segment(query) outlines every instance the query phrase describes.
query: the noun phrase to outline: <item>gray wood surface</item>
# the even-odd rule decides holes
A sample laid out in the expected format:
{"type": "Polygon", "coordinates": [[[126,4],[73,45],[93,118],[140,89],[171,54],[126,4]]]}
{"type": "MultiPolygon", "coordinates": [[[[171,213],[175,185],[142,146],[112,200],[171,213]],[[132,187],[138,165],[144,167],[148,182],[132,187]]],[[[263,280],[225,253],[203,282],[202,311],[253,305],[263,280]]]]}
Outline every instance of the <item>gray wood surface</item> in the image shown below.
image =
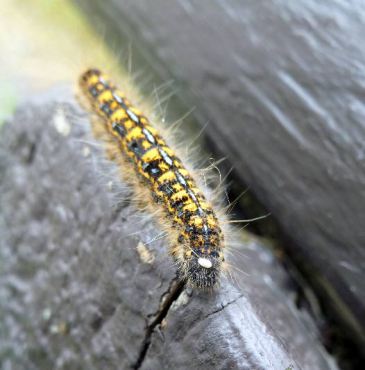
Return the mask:
{"type": "Polygon", "coordinates": [[[105,161],[103,151],[91,140],[88,117],[76,104],[67,89],[56,88],[18,108],[13,118],[2,127],[0,135],[0,324],[0,361],[2,369],[195,369],[337,369],[320,344],[315,327],[308,314],[294,305],[295,291],[290,288],[290,281],[281,266],[261,242],[246,234],[240,243],[231,262],[235,268],[245,266],[246,274],[236,273],[236,282],[224,280],[220,289],[212,293],[201,293],[181,287],[175,279],[175,271],[163,240],[145,244],[160,233],[152,218],[134,209],[128,200],[128,191],[118,179],[112,164],[105,161]],[[148,250],[147,257],[138,246],[142,240],[148,250]]]}
{"type": "Polygon", "coordinates": [[[86,2],[79,0],[87,11],[95,27],[100,26],[108,36],[113,37],[114,46],[125,43],[128,38],[134,42],[164,78],[175,78],[177,90],[190,106],[196,106],[195,113],[202,125],[209,122],[205,132],[212,140],[217,151],[229,159],[242,183],[248,186],[272,213],[289,239],[287,247],[289,253],[312,281],[327,310],[337,313],[337,319],[346,324],[345,332],[365,349],[365,231],[365,104],[365,50],[363,46],[365,4],[362,0],[320,1],[297,0],[253,1],[210,1],[126,0],[122,2],[114,0],[86,2]]]}

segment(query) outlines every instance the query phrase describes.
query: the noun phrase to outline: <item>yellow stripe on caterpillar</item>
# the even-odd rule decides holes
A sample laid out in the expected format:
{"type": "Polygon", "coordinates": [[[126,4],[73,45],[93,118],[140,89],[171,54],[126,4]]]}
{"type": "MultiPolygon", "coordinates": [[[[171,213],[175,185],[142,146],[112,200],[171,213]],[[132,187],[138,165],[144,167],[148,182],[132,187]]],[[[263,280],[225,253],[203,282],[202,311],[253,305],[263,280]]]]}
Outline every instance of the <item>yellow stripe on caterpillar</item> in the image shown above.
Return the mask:
{"type": "MultiPolygon", "coordinates": [[[[130,183],[136,186],[143,186],[151,195],[150,199],[157,202],[153,207],[161,216],[161,226],[165,228],[170,235],[170,252],[176,260],[181,278],[194,287],[203,288],[210,288],[217,284],[224,259],[223,255],[224,237],[215,211],[207,201],[203,193],[188,170],[184,167],[183,162],[176,155],[174,150],[167,145],[163,138],[163,133],[153,126],[145,116],[129,102],[122,92],[104,75],[98,69],[90,69],[81,75],[79,82],[83,94],[89,103],[91,110],[100,117],[100,123],[109,134],[114,136],[115,152],[128,161],[116,161],[120,165],[131,166],[131,171],[122,171],[132,176],[130,183]]],[[[135,188],[137,194],[140,188],[135,188]]]]}

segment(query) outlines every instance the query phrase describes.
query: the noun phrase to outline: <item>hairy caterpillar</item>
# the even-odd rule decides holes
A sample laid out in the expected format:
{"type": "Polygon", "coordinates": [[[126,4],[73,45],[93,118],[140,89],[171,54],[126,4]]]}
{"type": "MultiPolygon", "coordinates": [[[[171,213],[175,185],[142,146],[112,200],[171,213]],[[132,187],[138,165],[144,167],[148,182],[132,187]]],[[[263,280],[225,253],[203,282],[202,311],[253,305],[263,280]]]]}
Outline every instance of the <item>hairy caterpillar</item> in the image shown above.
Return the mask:
{"type": "Polygon", "coordinates": [[[170,252],[177,263],[181,278],[187,281],[190,285],[201,288],[213,287],[218,281],[223,261],[224,237],[215,212],[189,172],[160,134],[144,115],[132,106],[122,92],[97,69],[90,69],[81,75],[79,82],[82,91],[93,111],[102,119],[106,129],[116,142],[120,151],[120,155],[126,160],[126,164],[132,168],[131,173],[138,179],[138,183],[150,192],[152,198],[161,209],[165,217],[164,223],[175,232],[170,240],[171,245],[170,252]]]}

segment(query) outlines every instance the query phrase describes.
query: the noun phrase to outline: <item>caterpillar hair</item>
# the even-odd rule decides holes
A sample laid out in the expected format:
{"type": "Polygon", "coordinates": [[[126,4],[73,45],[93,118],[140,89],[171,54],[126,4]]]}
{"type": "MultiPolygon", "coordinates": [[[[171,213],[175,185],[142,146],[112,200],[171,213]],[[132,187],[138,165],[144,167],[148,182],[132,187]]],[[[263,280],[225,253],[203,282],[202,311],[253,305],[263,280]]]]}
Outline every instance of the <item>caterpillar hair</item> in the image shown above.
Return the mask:
{"type": "Polygon", "coordinates": [[[179,276],[191,286],[204,289],[214,287],[218,282],[224,260],[224,236],[215,210],[199,187],[192,173],[188,171],[182,161],[167,143],[162,134],[144,115],[131,104],[127,98],[108,78],[97,69],[89,69],[80,76],[79,83],[82,93],[91,110],[98,118],[114,146],[114,152],[113,157],[118,156],[123,165],[123,174],[126,181],[130,183],[135,193],[142,193],[149,197],[155,206],[155,211],[161,215],[160,222],[169,235],[170,252],[178,267],[179,276]]]}

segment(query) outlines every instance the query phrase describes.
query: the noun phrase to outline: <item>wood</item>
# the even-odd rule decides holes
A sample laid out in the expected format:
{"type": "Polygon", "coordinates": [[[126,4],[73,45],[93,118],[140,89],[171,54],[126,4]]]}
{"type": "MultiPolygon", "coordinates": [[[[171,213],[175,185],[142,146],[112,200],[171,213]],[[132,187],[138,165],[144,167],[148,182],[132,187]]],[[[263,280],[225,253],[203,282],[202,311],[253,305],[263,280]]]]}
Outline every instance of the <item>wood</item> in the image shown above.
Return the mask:
{"type": "Polygon", "coordinates": [[[59,88],[19,108],[12,120],[3,126],[0,135],[0,200],[1,208],[0,231],[0,321],[2,325],[0,336],[0,361],[5,368],[30,369],[188,369],[336,369],[333,360],[325,354],[311,320],[305,311],[299,311],[294,304],[295,296],[285,272],[261,242],[246,234],[232,260],[234,266],[244,267],[245,273],[236,274],[237,284],[227,279],[215,293],[203,293],[186,289],[177,283],[174,269],[163,240],[145,244],[160,232],[152,218],[134,209],[128,201],[128,191],[115,176],[113,165],[104,160],[103,151],[91,140],[88,117],[64,89],[59,88]],[[115,198],[115,190],[124,192],[126,198],[115,198]]]}
{"type": "Polygon", "coordinates": [[[174,78],[176,88],[189,107],[196,106],[195,113],[202,125],[209,124],[205,131],[217,153],[229,159],[243,190],[248,186],[279,223],[283,232],[288,238],[287,251],[311,281],[327,313],[336,314],[337,322],[345,325],[342,333],[358,343],[361,350],[365,349],[365,232],[365,198],[364,194],[365,172],[364,149],[365,136],[364,115],[364,75],[365,52],[363,47],[364,23],[360,15],[365,9],[362,1],[317,2],[305,0],[293,1],[212,1],[208,4],[200,1],[115,1],[79,1],[88,12],[94,25],[100,24],[115,48],[117,36],[124,46],[128,40],[133,42],[164,80],[174,78]]]}

